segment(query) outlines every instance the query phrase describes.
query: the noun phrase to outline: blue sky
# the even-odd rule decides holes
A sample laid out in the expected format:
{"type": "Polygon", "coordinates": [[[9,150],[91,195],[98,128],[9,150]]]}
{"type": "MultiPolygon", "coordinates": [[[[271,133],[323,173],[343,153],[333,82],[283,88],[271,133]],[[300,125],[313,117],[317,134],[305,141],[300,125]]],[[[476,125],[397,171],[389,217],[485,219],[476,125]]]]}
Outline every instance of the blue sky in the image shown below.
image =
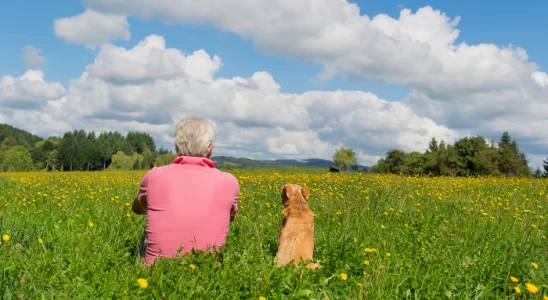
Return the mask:
{"type": "MultiPolygon", "coordinates": [[[[86,0],[86,4],[104,16],[121,11],[129,23],[130,39],[112,38],[106,42],[122,47],[129,53],[133,47],[154,34],[163,37],[167,48],[176,48],[190,57],[193,51],[204,49],[209,56],[218,55],[224,64],[218,69],[210,59],[197,59],[204,69],[216,69],[215,79],[224,78],[236,85],[235,76],[242,77],[260,87],[259,91],[249,88],[223,90],[222,84],[212,79],[210,88],[191,84],[169,94],[166,89],[186,76],[203,76],[185,68],[183,74],[170,74],[172,83],[155,92],[157,80],[152,70],[137,87],[122,63],[119,70],[102,69],[94,62],[101,48],[91,49],[81,44],[72,44],[54,29],[54,20],[78,16],[86,10],[85,2],[62,0],[52,2],[21,0],[3,2],[0,11],[0,77],[17,78],[29,70],[22,58],[22,48],[29,44],[39,49],[48,62],[39,68],[44,72],[43,93],[30,100],[40,107],[27,110],[9,106],[9,102],[24,96],[3,99],[0,89],[0,120],[44,136],[82,127],[95,130],[141,130],[150,132],[160,144],[169,146],[173,119],[188,113],[203,114],[216,122],[220,128],[221,154],[259,158],[290,157],[330,157],[334,148],[344,145],[360,149],[360,162],[371,165],[390,148],[422,151],[432,137],[449,141],[471,134],[498,140],[503,130],[509,130],[532,160],[531,165],[535,168],[547,154],[548,140],[542,133],[548,125],[548,119],[542,113],[548,93],[548,66],[546,33],[548,1],[497,2],[493,1],[354,1],[360,8],[361,15],[386,14],[402,27],[413,26],[399,20],[401,10],[406,7],[423,22],[433,22],[423,29],[438,37],[410,43],[405,36],[421,39],[420,33],[402,31],[403,36],[395,38],[384,32],[369,40],[372,45],[344,39],[349,46],[348,52],[331,52],[331,41],[339,39],[336,35],[317,40],[319,51],[304,60],[297,58],[307,46],[286,44],[287,49],[273,49],[272,55],[260,50],[254,43],[277,38],[286,29],[278,24],[257,24],[257,29],[234,27],[241,17],[239,1],[203,17],[216,26],[165,25],[164,19],[172,17],[178,22],[189,23],[185,11],[204,14],[199,4],[185,3],[184,11],[176,11],[180,6],[162,10],[153,0],[141,0],[142,7],[124,7],[123,1],[86,0]],[[459,16],[457,44],[464,42],[477,48],[457,53],[449,48],[440,50],[440,42],[447,35],[437,12],[417,11],[426,6],[440,11],[452,19],[459,16]],[[351,74],[357,79],[349,82],[340,75],[321,83],[314,80],[323,68],[317,61],[321,61],[341,74],[351,74]],[[209,107],[229,104],[221,116],[210,108],[192,105],[202,97],[209,107]],[[503,50],[509,44],[527,50],[527,63],[517,59],[519,52],[503,50]],[[94,67],[98,73],[80,82],[70,81],[80,77],[87,67],[94,67]],[[136,11],[147,12],[155,17],[151,20],[143,20],[136,11]],[[378,81],[364,80],[369,75],[381,77],[378,81]],[[385,38],[394,39],[395,44],[381,44],[385,38]],[[272,80],[281,87],[279,91],[272,91],[272,80]],[[129,107],[134,110],[126,112],[116,110],[129,107]],[[251,39],[241,38],[246,33],[251,33],[251,39]],[[126,115],[138,115],[133,122],[126,115]],[[363,135],[369,137],[363,141],[356,137],[363,135]],[[26,117],[35,118],[36,122],[28,122],[26,117]],[[263,36],[264,27],[272,29],[263,36]],[[164,118],[166,124],[156,124],[164,118]]],[[[325,17],[281,1],[271,0],[271,9],[277,9],[280,17],[294,16],[295,10],[311,19],[325,17]]],[[[345,5],[337,0],[317,0],[317,6],[344,10],[345,5]]],[[[69,30],[87,38],[93,31],[77,31],[83,20],[68,20],[69,30]]],[[[300,34],[309,25],[294,18],[285,20],[300,34]]],[[[122,60],[122,54],[106,51],[102,58],[114,63],[122,60]]],[[[345,28],[357,34],[377,34],[362,28],[345,28]]],[[[334,18],[326,26],[346,26],[345,22],[334,18]]],[[[178,61],[180,57],[163,49],[165,57],[178,61]]],[[[133,62],[137,66],[151,58],[142,57],[133,62]]],[[[203,5],[220,6],[211,0],[202,0],[203,5]]],[[[315,37],[299,36],[291,42],[297,44],[301,40],[315,37]]],[[[330,28],[318,28],[318,32],[329,32],[330,28]]],[[[255,22],[270,22],[259,18],[255,22]]],[[[349,16],[354,22],[358,16],[349,16]]],[[[33,73],[30,77],[42,77],[33,73]]],[[[286,41],[271,41],[282,44],[286,41]]]]}
{"type": "MultiPolygon", "coordinates": [[[[387,100],[400,100],[409,92],[408,88],[380,82],[349,82],[338,76],[334,79],[322,84],[315,84],[313,80],[316,74],[320,72],[321,67],[315,64],[277,55],[264,54],[253,47],[252,42],[244,40],[235,34],[223,32],[215,28],[203,26],[173,26],[165,25],[160,21],[144,21],[131,17],[131,40],[113,42],[122,46],[131,46],[150,34],[161,34],[167,39],[167,46],[191,52],[203,48],[209,53],[219,55],[224,62],[218,77],[248,76],[257,71],[265,70],[272,74],[284,92],[299,93],[309,90],[357,90],[370,91],[387,100]]],[[[460,33],[457,42],[465,42],[470,44],[491,43],[501,46],[509,44],[525,48],[530,59],[538,64],[543,69],[548,68],[548,58],[545,53],[548,44],[548,40],[541,38],[546,34],[548,1],[520,1],[518,6],[512,2],[486,0],[482,1],[399,1],[387,0],[385,1],[352,1],[360,6],[362,14],[372,16],[382,13],[397,19],[402,6],[414,10],[429,5],[444,12],[451,18],[462,16],[458,26],[460,33]]],[[[46,68],[46,78],[51,81],[60,81],[67,87],[69,79],[78,77],[85,66],[93,61],[96,50],[90,50],[78,45],[71,45],[57,38],[53,31],[53,19],[72,16],[82,12],[85,8],[82,2],[73,0],[58,0],[53,6],[51,2],[32,0],[17,0],[3,3],[0,12],[0,37],[3,41],[0,47],[0,75],[13,74],[22,74],[26,69],[21,56],[21,49],[28,44],[32,44],[41,49],[48,60],[46,68]]]]}

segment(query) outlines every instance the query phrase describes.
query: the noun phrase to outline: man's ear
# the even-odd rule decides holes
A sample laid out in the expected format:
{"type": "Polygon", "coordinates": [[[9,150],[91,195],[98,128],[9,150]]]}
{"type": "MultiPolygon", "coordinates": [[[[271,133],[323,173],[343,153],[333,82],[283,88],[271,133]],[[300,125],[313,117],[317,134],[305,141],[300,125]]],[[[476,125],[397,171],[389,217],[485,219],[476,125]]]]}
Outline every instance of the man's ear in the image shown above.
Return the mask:
{"type": "Polygon", "coordinates": [[[310,192],[308,188],[304,187],[303,186],[301,190],[303,197],[307,200],[309,200],[310,196],[310,192]]]}
{"type": "Polygon", "coordinates": [[[206,158],[210,159],[212,155],[212,150],[214,145],[212,144],[210,144],[208,148],[208,151],[206,155],[206,158]]]}

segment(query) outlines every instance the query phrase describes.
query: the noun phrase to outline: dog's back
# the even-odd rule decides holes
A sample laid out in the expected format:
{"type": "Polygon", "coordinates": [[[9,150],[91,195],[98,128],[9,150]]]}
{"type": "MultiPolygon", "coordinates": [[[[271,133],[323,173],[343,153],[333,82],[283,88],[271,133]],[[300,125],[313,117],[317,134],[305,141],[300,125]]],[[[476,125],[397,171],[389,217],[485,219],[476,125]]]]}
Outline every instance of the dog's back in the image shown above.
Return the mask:
{"type": "MultiPolygon", "coordinates": [[[[309,189],[295,184],[288,184],[283,187],[282,194],[282,202],[284,206],[282,213],[284,217],[280,233],[280,237],[278,251],[278,264],[281,266],[285,265],[292,261],[297,266],[301,260],[313,259],[314,241],[314,213],[309,209],[307,201],[309,198],[309,189]]],[[[309,268],[315,268],[316,264],[311,263],[306,266],[309,268]]]]}

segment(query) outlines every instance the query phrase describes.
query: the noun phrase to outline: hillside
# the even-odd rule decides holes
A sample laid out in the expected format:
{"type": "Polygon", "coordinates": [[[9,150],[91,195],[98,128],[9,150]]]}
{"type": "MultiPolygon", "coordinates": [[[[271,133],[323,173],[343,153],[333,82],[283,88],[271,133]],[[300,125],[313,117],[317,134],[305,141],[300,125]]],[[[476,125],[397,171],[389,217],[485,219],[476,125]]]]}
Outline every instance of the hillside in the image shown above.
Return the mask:
{"type": "MultiPolygon", "coordinates": [[[[275,167],[290,166],[310,168],[323,168],[327,169],[331,166],[338,166],[329,160],[314,158],[299,160],[286,159],[270,160],[254,160],[246,158],[238,158],[223,156],[215,156],[211,158],[219,168],[264,168],[275,167]]],[[[370,167],[357,164],[350,169],[356,171],[367,171],[370,167]]]]}
{"type": "Polygon", "coordinates": [[[31,148],[39,141],[43,140],[42,138],[27,131],[16,128],[7,124],[0,123],[0,144],[4,141],[7,146],[21,145],[27,148],[31,148]],[[6,137],[11,137],[10,139],[5,141],[6,137]]]}

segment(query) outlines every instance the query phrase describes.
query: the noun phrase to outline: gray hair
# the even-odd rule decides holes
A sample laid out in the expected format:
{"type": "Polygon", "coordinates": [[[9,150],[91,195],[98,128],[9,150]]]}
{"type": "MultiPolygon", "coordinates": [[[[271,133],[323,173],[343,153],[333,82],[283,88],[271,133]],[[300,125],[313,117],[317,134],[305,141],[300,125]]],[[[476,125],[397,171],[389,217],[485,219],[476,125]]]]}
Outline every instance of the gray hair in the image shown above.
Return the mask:
{"type": "Polygon", "coordinates": [[[177,154],[181,156],[206,157],[208,151],[208,147],[212,144],[215,133],[215,130],[213,126],[207,119],[200,117],[189,117],[180,121],[176,127],[175,136],[175,146],[177,154]]]}

